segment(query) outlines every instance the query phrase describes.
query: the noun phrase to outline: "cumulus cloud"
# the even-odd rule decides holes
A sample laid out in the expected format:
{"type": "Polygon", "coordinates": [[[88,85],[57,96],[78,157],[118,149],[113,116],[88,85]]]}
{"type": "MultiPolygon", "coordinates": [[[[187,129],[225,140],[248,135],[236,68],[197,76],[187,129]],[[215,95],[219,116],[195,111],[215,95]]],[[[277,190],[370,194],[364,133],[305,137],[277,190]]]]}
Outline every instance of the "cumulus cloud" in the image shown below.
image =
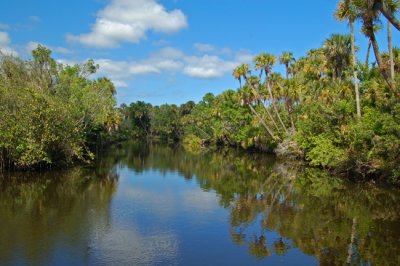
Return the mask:
{"type": "MultiPolygon", "coordinates": [[[[222,54],[202,53],[199,55],[189,55],[180,50],[173,47],[165,47],[151,54],[146,58],[138,60],[114,60],[106,58],[98,58],[93,60],[100,66],[99,70],[96,76],[106,76],[111,79],[118,88],[128,87],[129,81],[134,78],[139,76],[165,74],[171,75],[181,74],[192,78],[201,79],[216,79],[228,74],[230,75],[235,67],[243,63],[250,63],[254,56],[248,51],[238,51],[223,55],[222,54]]],[[[61,59],[57,61],[64,64],[75,64],[80,62],[75,62],[61,59]]],[[[221,53],[225,49],[214,48],[215,53],[221,53]]]]}
{"type": "Polygon", "coordinates": [[[187,57],[185,60],[187,64],[183,70],[183,73],[191,77],[209,79],[216,78],[220,77],[224,75],[228,72],[233,70],[236,65],[237,67],[237,62],[224,60],[217,56],[204,55],[200,57],[195,56],[187,57]]]}
{"type": "Polygon", "coordinates": [[[169,33],[173,33],[179,31],[187,26],[187,19],[183,12],[179,10],[168,11],[160,4],[155,0],[112,0],[111,3],[97,14],[96,22],[91,26],[91,32],[79,35],[67,35],[67,40],[74,42],[79,42],[90,47],[107,48],[114,48],[125,42],[133,43],[137,43],[146,38],[146,34],[150,29],[156,32],[169,33]]]}
{"type": "Polygon", "coordinates": [[[111,79],[117,87],[127,87],[127,80],[137,76],[153,74],[159,74],[163,72],[174,73],[183,68],[183,62],[177,59],[181,54],[179,50],[172,48],[166,48],[150,56],[149,58],[135,61],[117,61],[109,59],[96,59],[95,62],[100,65],[99,75],[105,75],[111,79]]]}
{"type": "Polygon", "coordinates": [[[14,49],[10,47],[11,41],[9,36],[7,32],[0,32],[0,52],[4,54],[10,55],[14,55],[15,56],[19,54],[14,50],[14,49]]]}
{"type": "Polygon", "coordinates": [[[56,46],[58,47],[45,45],[44,44],[37,42],[30,41],[26,46],[26,52],[31,53],[31,51],[35,49],[40,45],[44,46],[51,50],[52,52],[62,54],[69,54],[73,53],[68,49],[63,47],[56,46]]]}
{"type": "Polygon", "coordinates": [[[198,43],[193,44],[194,48],[200,52],[206,52],[204,53],[211,52],[212,52],[216,50],[216,47],[210,44],[198,43]]]}
{"type": "MultiPolygon", "coordinates": [[[[227,56],[211,55],[206,53],[201,55],[189,55],[178,49],[171,47],[166,47],[152,54],[147,58],[142,60],[124,61],[117,61],[109,59],[96,59],[95,62],[100,65],[99,75],[105,75],[113,80],[117,87],[127,87],[128,80],[134,77],[139,76],[164,73],[171,74],[182,74],[193,78],[202,79],[216,79],[231,73],[234,68],[239,64],[251,62],[253,55],[247,51],[240,51],[227,56]]],[[[215,48],[216,52],[219,49],[215,48]]]]}

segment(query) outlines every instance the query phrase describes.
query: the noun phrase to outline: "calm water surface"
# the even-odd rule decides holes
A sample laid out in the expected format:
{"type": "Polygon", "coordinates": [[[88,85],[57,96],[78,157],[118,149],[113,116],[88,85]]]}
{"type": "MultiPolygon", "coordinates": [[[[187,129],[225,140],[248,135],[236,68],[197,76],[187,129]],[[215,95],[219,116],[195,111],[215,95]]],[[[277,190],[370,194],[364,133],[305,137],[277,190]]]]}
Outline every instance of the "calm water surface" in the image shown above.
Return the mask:
{"type": "Polygon", "coordinates": [[[298,165],[279,162],[265,155],[249,154],[226,150],[210,152],[192,153],[176,147],[128,143],[108,151],[100,158],[97,166],[92,169],[77,168],[67,171],[38,174],[6,174],[0,178],[0,265],[282,265],[400,265],[400,194],[395,190],[379,188],[369,185],[351,185],[313,169],[303,169],[298,165]]]}

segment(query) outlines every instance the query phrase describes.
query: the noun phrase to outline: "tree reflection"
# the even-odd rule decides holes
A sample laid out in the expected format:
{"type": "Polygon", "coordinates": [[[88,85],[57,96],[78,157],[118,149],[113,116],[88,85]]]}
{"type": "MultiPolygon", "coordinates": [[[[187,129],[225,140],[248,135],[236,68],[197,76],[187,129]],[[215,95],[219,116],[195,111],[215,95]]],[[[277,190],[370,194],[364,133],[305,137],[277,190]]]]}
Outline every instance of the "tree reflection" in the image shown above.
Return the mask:
{"type": "Polygon", "coordinates": [[[0,261],[7,264],[20,260],[28,261],[34,265],[50,264],[45,259],[49,260],[55,253],[56,248],[62,243],[83,252],[82,257],[86,256],[85,252],[89,250],[90,238],[94,226],[100,224],[109,225],[109,211],[111,198],[116,189],[118,178],[115,172],[105,168],[95,175],[91,169],[76,168],[68,171],[55,171],[42,174],[15,173],[11,174],[5,173],[0,179],[0,217],[1,221],[0,232],[0,261]]]}
{"type": "Polygon", "coordinates": [[[277,161],[273,158],[262,154],[248,153],[226,149],[191,153],[180,147],[141,143],[128,143],[110,150],[98,160],[97,165],[91,169],[78,168],[67,172],[54,172],[39,176],[10,176],[0,180],[0,255],[1,261],[12,261],[17,256],[27,257],[34,264],[45,264],[41,259],[48,256],[61,240],[81,251],[87,250],[94,226],[110,226],[110,203],[118,181],[118,167],[126,167],[136,172],[156,170],[162,173],[178,172],[184,179],[194,179],[204,191],[215,191],[218,196],[220,205],[229,210],[230,235],[233,242],[246,248],[250,254],[260,259],[270,256],[284,256],[296,248],[308,255],[316,257],[321,265],[367,264],[400,265],[400,196],[398,191],[372,185],[350,184],[317,169],[305,168],[300,164],[277,161]],[[26,243],[23,248],[19,243],[26,243]]]}
{"type": "Polygon", "coordinates": [[[392,265],[400,263],[400,227],[399,229],[400,196],[397,191],[370,185],[350,184],[342,180],[328,175],[324,172],[317,169],[306,169],[297,163],[278,162],[266,155],[246,153],[234,150],[207,151],[194,154],[174,146],[148,145],[134,143],[125,147],[120,163],[138,172],[155,169],[164,173],[174,171],[189,179],[193,177],[204,191],[214,190],[219,195],[220,205],[230,210],[231,240],[240,245],[247,245],[250,254],[260,258],[275,254],[281,256],[286,254],[293,248],[299,248],[303,253],[317,257],[321,265],[372,264],[392,265]],[[277,232],[280,236],[274,239],[269,239],[268,234],[271,230],[277,232]]]}

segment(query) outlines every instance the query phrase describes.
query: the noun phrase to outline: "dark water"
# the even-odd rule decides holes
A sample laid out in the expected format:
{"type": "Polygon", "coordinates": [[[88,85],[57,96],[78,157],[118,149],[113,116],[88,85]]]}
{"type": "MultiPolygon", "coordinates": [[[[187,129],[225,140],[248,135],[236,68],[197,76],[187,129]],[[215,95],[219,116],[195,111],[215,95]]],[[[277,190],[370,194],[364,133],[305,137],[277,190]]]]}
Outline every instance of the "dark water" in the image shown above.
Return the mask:
{"type": "Polygon", "coordinates": [[[314,169],[303,169],[299,165],[276,162],[273,158],[258,154],[242,154],[236,151],[205,152],[196,154],[174,147],[130,143],[106,152],[99,161],[98,166],[92,169],[76,168],[68,171],[40,174],[7,174],[0,179],[0,265],[257,265],[346,265],[400,265],[400,194],[395,190],[379,188],[369,185],[350,185],[314,169]]]}

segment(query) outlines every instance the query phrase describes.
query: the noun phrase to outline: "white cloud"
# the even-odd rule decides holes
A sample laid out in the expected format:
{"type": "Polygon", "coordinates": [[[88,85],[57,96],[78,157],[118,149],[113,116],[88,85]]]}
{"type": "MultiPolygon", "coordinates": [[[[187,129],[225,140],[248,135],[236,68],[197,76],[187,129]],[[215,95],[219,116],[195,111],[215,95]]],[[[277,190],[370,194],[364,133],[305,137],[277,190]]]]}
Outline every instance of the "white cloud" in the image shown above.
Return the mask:
{"type": "Polygon", "coordinates": [[[204,53],[212,52],[216,50],[216,47],[210,44],[196,43],[192,46],[194,46],[194,48],[200,52],[206,52],[204,53]]]}
{"type": "Polygon", "coordinates": [[[72,66],[76,64],[77,64],[81,63],[73,60],[63,59],[56,59],[56,62],[60,63],[60,64],[72,66]]]}
{"type": "Polygon", "coordinates": [[[10,39],[8,33],[6,32],[0,32],[0,45],[8,45],[10,43],[10,39]]]}
{"type": "Polygon", "coordinates": [[[128,86],[128,84],[124,81],[118,80],[114,80],[113,83],[115,86],[115,87],[120,88],[127,88],[128,86]]]}
{"type": "Polygon", "coordinates": [[[184,57],[185,57],[185,55],[181,50],[171,47],[166,47],[153,54],[152,53],[151,57],[155,58],[159,58],[176,59],[180,59],[184,57]]]}
{"type": "Polygon", "coordinates": [[[44,46],[51,50],[51,51],[55,53],[65,54],[69,54],[73,53],[68,49],[63,47],[55,47],[42,44],[42,43],[30,41],[26,46],[26,51],[27,53],[31,53],[31,51],[35,49],[40,45],[44,46]]]}
{"type": "Polygon", "coordinates": [[[236,61],[240,62],[240,64],[247,63],[251,63],[254,57],[254,54],[247,50],[241,50],[235,53],[235,57],[236,61]]]}
{"type": "Polygon", "coordinates": [[[15,56],[19,54],[14,50],[14,49],[10,47],[11,41],[9,36],[7,32],[0,32],[0,52],[4,54],[10,55],[14,55],[15,56]]]}
{"type": "Polygon", "coordinates": [[[227,73],[232,71],[238,64],[238,63],[234,61],[224,60],[217,56],[204,55],[200,57],[195,56],[187,57],[185,60],[187,64],[183,70],[183,73],[191,77],[209,79],[221,77],[227,73]]]}
{"type": "Polygon", "coordinates": [[[155,0],[112,0],[110,4],[97,14],[96,22],[92,25],[90,33],[78,35],[67,35],[67,40],[74,42],[79,42],[90,47],[107,48],[114,48],[125,42],[133,43],[137,43],[146,38],[147,31],[151,30],[164,33],[173,33],[179,31],[187,26],[187,19],[183,12],[179,10],[168,11],[160,4],[155,0]]]}
{"type": "MultiPolygon", "coordinates": [[[[250,63],[254,56],[248,51],[229,52],[229,54],[221,55],[212,55],[205,53],[198,55],[189,55],[178,49],[171,47],[166,47],[153,53],[147,58],[139,60],[123,60],[119,61],[105,58],[94,59],[95,63],[99,64],[100,68],[95,76],[105,76],[111,79],[114,83],[116,87],[121,88],[128,87],[129,81],[138,76],[150,75],[167,74],[171,75],[180,74],[199,79],[216,79],[228,74],[230,75],[233,69],[237,66],[243,63],[250,63]]],[[[58,62],[65,64],[75,64],[80,62],[76,62],[65,60],[58,60],[58,62]]],[[[216,51],[223,51],[223,49],[215,48],[216,51]]]]}
{"type": "Polygon", "coordinates": [[[204,54],[199,56],[194,56],[188,55],[178,49],[171,47],[166,47],[150,55],[148,59],[129,61],[116,61],[109,59],[96,59],[95,62],[100,65],[99,74],[109,77],[114,82],[117,87],[127,87],[128,80],[138,76],[163,73],[174,74],[179,73],[193,78],[204,79],[214,79],[222,77],[227,74],[230,74],[235,67],[243,63],[250,63],[254,55],[247,51],[240,51],[224,57],[213,55],[204,54]],[[118,86],[119,83],[123,86],[118,86]]]}

